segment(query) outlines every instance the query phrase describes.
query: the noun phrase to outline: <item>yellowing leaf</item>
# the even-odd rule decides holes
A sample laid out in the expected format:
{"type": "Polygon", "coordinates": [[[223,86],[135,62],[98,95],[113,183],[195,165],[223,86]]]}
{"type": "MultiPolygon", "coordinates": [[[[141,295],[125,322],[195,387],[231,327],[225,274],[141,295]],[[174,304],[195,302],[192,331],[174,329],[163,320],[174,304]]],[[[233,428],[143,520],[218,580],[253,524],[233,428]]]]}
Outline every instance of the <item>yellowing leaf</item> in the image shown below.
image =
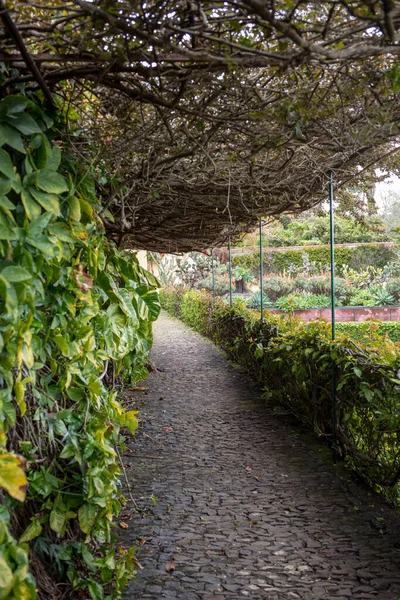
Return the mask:
{"type": "Polygon", "coordinates": [[[25,391],[24,386],[20,380],[16,380],[14,384],[14,392],[16,400],[20,410],[21,416],[23,416],[26,412],[26,402],[24,401],[25,391]]]}
{"type": "Polygon", "coordinates": [[[40,206],[36,202],[31,195],[27,189],[23,189],[21,193],[21,199],[25,209],[26,214],[29,220],[33,220],[39,217],[42,211],[40,206]]]}
{"type": "Polygon", "coordinates": [[[129,430],[132,435],[138,427],[138,421],[136,417],[138,411],[127,411],[125,415],[125,424],[126,426],[129,430]]]}
{"type": "Polygon", "coordinates": [[[34,199],[47,211],[52,212],[58,216],[60,213],[60,206],[59,201],[57,195],[49,193],[45,193],[35,189],[32,185],[29,190],[34,199]]]}
{"type": "Polygon", "coordinates": [[[61,510],[59,506],[54,506],[50,514],[49,521],[51,529],[57,533],[62,534],[64,526],[66,522],[66,516],[65,511],[61,510]]]}
{"type": "Polygon", "coordinates": [[[95,504],[84,503],[79,509],[78,515],[80,526],[83,532],[87,534],[89,533],[95,521],[96,517],[97,510],[95,504]]]}
{"type": "Polygon", "coordinates": [[[75,221],[80,221],[81,219],[81,208],[79,200],[76,196],[71,196],[68,198],[68,202],[70,209],[70,218],[75,221]]]}
{"type": "Polygon", "coordinates": [[[60,349],[64,356],[68,356],[69,350],[68,343],[64,337],[60,335],[55,335],[57,336],[54,336],[53,340],[57,345],[60,349]]]}
{"type": "Polygon", "coordinates": [[[1,594],[11,586],[13,582],[13,574],[11,569],[9,565],[2,554],[0,554],[0,592],[1,594]]]}
{"type": "Polygon", "coordinates": [[[42,191],[47,192],[53,194],[60,194],[64,192],[68,191],[68,185],[66,180],[63,176],[56,172],[50,169],[45,168],[36,172],[36,181],[37,185],[42,191]]]}
{"type": "Polygon", "coordinates": [[[4,488],[12,497],[22,502],[25,501],[27,481],[25,471],[26,461],[23,457],[9,453],[4,454],[0,454],[0,487],[4,488]]]}

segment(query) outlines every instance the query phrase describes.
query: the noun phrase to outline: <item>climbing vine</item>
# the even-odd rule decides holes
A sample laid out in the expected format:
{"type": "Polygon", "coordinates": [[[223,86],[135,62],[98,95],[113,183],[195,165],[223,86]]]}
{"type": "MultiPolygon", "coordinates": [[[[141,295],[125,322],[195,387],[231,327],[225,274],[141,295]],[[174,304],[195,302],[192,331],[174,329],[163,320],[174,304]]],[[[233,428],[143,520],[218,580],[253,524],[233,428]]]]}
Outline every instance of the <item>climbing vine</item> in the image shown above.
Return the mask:
{"type": "Polygon", "coordinates": [[[134,549],[116,546],[113,521],[124,502],[120,484],[121,470],[118,447],[121,427],[134,432],[137,426],[136,412],[123,410],[113,385],[107,388],[106,380],[120,375],[134,381],[146,375],[145,363],[152,341],[151,324],[159,314],[157,280],[139,265],[134,254],[120,251],[105,238],[95,191],[95,170],[83,171],[75,157],[63,151],[62,122],[56,111],[51,114],[42,108],[38,99],[20,94],[5,97],[0,102],[0,487],[2,505],[0,509],[0,599],[30,599],[54,597],[54,581],[63,581],[95,600],[119,598],[124,584],[135,573],[134,549]],[[34,569],[28,568],[32,556],[34,569]]]}

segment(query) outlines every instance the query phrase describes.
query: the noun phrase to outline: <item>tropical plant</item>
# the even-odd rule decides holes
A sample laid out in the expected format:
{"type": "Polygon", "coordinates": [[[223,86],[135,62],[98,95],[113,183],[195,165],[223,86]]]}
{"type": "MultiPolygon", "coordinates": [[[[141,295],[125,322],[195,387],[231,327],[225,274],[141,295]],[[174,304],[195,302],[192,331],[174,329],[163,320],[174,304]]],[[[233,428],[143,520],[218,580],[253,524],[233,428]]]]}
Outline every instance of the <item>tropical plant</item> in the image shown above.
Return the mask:
{"type": "Polygon", "coordinates": [[[353,292],[349,297],[348,302],[347,300],[347,305],[352,306],[376,306],[376,300],[373,294],[370,290],[366,289],[360,289],[353,292]]]}
{"type": "Polygon", "coordinates": [[[273,304],[270,299],[266,294],[261,295],[261,291],[259,290],[253,293],[250,298],[249,298],[245,301],[246,305],[249,309],[256,310],[260,310],[261,306],[261,297],[263,300],[263,305],[264,307],[268,307],[273,306],[273,304]]]}
{"type": "Polygon", "coordinates": [[[395,298],[385,286],[375,286],[371,291],[374,299],[377,306],[389,306],[395,304],[395,298]]]}
{"type": "Polygon", "coordinates": [[[246,283],[250,283],[254,278],[253,274],[250,269],[247,269],[243,267],[237,266],[232,269],[232,276],[233,280],[238,281],[242,280],[246,283]]]}
{"type": "Polygon", "coordinates": [[[276,307],[282,310],[288,311],[295,310],[304,310],[312,308],[321,308],[330,306],[330,298],[326,295],[303,292],[304,293],[293,293],[286,296],[283,296],[276,301],[276,307]]]}

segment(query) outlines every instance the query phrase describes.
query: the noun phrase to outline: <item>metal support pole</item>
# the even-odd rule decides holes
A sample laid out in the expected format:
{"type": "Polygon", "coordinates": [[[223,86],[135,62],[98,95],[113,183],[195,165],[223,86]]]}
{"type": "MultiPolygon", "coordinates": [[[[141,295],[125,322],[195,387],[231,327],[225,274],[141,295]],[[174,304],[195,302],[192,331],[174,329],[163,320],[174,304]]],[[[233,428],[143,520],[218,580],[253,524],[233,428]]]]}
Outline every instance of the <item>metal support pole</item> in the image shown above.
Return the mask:
{"type": "Polygon", "coordinates": [[[263,253],[262,230],[262,218],[259,221],[259,247],[260,259],[259,263],[260,275],[260,300],[261,318],[261,322],[264,323],[264,314],[263,281],[263,253]]]}
{"type": "Polygon", "coordinates": [[[229,265],[229,291],[230,305],[232,308],[232,272],[231,253],[231,243],[230,238],[229,236],[228,243],[229,265]]]}
{"type": "Polygon", "coordinates": [[[212,248],[211,260],[212,258],[212,280],[213,298],[213,302],[215,302],[215,276],[214,257],[214,251],[212,248]]]}
{"type": "MultiPolygon", "coordinates": [[[[333,204],[334,200],[333,189],[333,175],[331,171],[329,173],[329,192],[330,214],[330,243],[331,265],[331,333],[332,341],[335,341],[336,337],[335,301],[335,264],[334,241],[334,209],[333,204]]],[[[337,383],[336,362],[334,359],[332,362],[332,432],[333,454],[334,463],[336,464],[337,458],[337,383]]]]}

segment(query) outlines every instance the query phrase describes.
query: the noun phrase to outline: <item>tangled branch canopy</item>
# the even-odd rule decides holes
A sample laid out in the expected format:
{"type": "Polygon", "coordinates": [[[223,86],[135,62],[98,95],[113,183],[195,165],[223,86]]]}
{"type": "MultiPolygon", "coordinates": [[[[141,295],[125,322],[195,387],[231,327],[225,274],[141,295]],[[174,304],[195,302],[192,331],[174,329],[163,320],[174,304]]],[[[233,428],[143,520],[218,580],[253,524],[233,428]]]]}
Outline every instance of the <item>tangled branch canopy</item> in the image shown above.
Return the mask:
{"type": "Polygon", "coordinates": [[[199,1],[76,0],[8,1],[6,14],[17,27],[13,34],[7,21],[1,32],[0,60],[8,66],[4,89],[20,84],[54,99],[74,123],[68,140],[84,161],[98,164],[99,188],[104,204],[103,218],[108,233],[128,246],[160,251],[204,249],[250,228],[260,216],[271,216],[287,211],[302,211],[318,203],[325,194],[329,170],[333,172],[338,187],[353,179],[360,171],[396,154],[399,131],[400,49],[400,2],[389,0],[329,0],[317,1],[285,0],[199,1]],[[77,123],[86,136],[84,145],[75,134],[77,123]],[[101,176],[112,172],[112,179],[101,176]]]}

